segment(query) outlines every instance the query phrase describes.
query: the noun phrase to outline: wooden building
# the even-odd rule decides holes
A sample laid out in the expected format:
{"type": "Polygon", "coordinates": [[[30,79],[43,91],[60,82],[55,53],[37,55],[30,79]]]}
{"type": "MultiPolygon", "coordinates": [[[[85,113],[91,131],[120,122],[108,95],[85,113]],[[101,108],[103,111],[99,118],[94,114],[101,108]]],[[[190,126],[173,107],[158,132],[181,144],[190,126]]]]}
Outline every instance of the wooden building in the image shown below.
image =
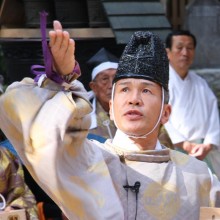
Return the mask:
{"type": "Polygon", "coordinates": [[[30,72],[30,66],[34,64],[43,64],[41,45],[41,37],[39,19],[39,12],[43,10],[49,12],[48,21],[48,30],[52,29],[52,21],[55,19],[60,20],[65,28],[70,32],[71,36],[76,42],[76,57],[81,66],[82,74],[80,80],[85,84],[86,89],[90,80],[90,75],[85,62],[102,47],[104,47],[115,55],[119,57],[130,37],[133,32],[139,30],[148,30],[156,33],[163,39],[172,28],[180,28],[184,17],[184,8],[190,0],[132,0],[44,0],[2,0],[0,12],[0,42],[4,67],[2,71],[5,76],[7,84],[21,79],[25,76],[34,77],[30,72]]]}

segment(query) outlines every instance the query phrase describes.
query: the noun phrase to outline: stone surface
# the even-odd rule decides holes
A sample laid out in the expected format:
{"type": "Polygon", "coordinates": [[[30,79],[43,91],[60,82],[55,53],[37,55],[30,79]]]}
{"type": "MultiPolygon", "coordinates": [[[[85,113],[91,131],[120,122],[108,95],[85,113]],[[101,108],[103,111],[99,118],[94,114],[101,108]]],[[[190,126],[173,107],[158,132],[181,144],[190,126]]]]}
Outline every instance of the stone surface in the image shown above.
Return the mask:
{"type": "Polygon", "coordinates": [[[217,96],[218,100],[219,112],[220,110],[220,79],[220,68],[210,68],[208,69],[194,69],[196,73],[205,79],[208,83],[210,87],[216,96],[217,96]]]}
{"type": "Polygon", "coordinates": [[[220,61],[219,63],[220,52],[220,1],[216,0],[195,0],[190,2],[186,9],[186,13],[184,25],[184,29],[188,29],[197,37],[197,46],[196,55],[193,67],[196,68],[220,68],[220,61]]]}

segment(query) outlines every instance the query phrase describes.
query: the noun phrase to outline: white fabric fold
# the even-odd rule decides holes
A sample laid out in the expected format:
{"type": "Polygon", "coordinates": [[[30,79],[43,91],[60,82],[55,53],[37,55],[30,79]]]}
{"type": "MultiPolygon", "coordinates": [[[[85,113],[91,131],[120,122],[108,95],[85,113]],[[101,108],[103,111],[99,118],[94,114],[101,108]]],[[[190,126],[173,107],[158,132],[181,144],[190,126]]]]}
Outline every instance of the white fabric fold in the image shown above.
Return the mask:
{"type": "Polygon", "coordinates": [[[170,103],[172,106],[172,110],[171,115],[169,121],[164,125],[167,130],[173,143],[177,143],[188,140],[189,141],[204,140],[204,143],[210,143],[220,148],[220,129],[218,108],[217,103],[217,99],[205,80],[199,76],[193,71],[190,71],[183,81],[170,65],[170,79],[169,83],[170,97],[170,103]]]}
{"type": "MultiPolygon", "coordinates": [[[[115,136],[113,140],[112,144],[116,146],[120,146],[121,150],[128,151],[138,151],[140,150],[133,140],[129,138],[126,134],[121,131],[122,130],[117,129],[115,136]]],[[[155,150],[161,150],[162,148],[162,147],[160,143],[158,139],[155,147],[155,150]]]]}

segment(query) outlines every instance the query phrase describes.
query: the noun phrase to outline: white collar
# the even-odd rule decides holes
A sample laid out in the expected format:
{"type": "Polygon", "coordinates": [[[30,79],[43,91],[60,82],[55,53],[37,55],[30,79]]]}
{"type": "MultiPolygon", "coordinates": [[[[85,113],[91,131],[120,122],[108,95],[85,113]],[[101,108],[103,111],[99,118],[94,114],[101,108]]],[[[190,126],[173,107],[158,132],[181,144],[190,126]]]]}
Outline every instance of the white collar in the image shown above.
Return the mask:
{"type": "MultiPolygon", "coordinates": [[[[134,142],[134,141],[130,139],[127,135],[122,132],[121,130],[117,129],[115,136],[113,139],[112,144],[119,147],[123,150],[123,149],[127,151],[136,151],[140,150],[134,142]]],[[[155,150],[161,150],[162,148],[162,147],[160,143],[158,139],[155,147],[155,150]]]]}

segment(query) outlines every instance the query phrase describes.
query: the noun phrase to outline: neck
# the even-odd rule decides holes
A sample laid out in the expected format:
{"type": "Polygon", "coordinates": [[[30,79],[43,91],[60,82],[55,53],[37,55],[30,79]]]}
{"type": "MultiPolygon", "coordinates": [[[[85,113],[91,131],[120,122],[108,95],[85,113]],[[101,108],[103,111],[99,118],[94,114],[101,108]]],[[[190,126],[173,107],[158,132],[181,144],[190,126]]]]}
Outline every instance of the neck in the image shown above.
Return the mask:
{"type": "Polygon", "coordinates": [[[129,137],[124,133],[118,129],[115,136],[113,140],[113,144],[120,147],[125,148],[125,150],[154,150],[156,146],[157,142],[157,136],[156,138],[149,135],[148,137],[144,138],[133,138],[129,137]]]}
{"type": "Polygon", "coordinates": [[[188,73],[188,69],[178,68],[172,65],[171,65],[176,72],[181,78],[182,79],[184,80],[188,73]]]}
{"type": "Polygon", "coordinates": [[[97,100],[101,106],[104,110],[105,112],[109,113],[109,103],[105,104],[107,103],[101,102],[98,100],[97,100]]]}
{"type": "Polygon", "coordinates": [[[134,143],[140,150],[154,150],[156,146],[157,140],[157,139],[152,140],[154,141],[150,140],[148,139],[150,138],[146,138],[142,139],[144,138],[136,139],[130,138],[134,143]]]}

